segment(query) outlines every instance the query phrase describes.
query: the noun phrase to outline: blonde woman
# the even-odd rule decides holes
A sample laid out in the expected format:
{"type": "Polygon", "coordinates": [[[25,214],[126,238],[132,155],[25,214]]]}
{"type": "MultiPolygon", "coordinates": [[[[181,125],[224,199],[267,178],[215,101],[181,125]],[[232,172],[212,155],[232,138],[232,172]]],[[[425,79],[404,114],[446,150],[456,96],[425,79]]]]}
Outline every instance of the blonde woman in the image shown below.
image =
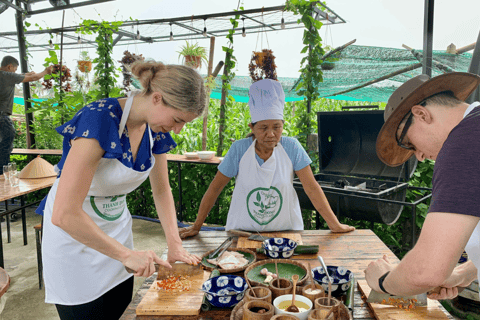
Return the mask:
{"type": "Polygon", "coordinates": [[[44,215],[44,232],[42,248],[46,297],[46,303],[54,303],[61,319],[118,319],[131,301],[133,286],[133,276],[127,272],[125,267],[135,270],[135,276],[147,277],[155,273],[154,262],[167,267],[176,260],[196,265],[200,260],[198,256],[188,253],[183,247],[179,236],[173,199],[168,180],[166,153],[177,146],[168,132],[179,133],[185,124],[193,120],[203,112],[206,96],[202,78],[198,73],[189,67],[150,62],[138,62],[132,66],[132,74],[138,78],[144,88],[141,93],[131,95],[127,98],[107,98],[91,103],[83,108],[68,122],[56,129],[64,137],[62,158],[58,165],[59,175],[44,203],[40,208],[44,215]],[[126,196],[148,178],[150,179],[156,210],[166,235],[169,250],[167,261],[163,261],[152,251],[138,251],[133,249],[132,228],[132,219],[126,203],[126,196]]]}

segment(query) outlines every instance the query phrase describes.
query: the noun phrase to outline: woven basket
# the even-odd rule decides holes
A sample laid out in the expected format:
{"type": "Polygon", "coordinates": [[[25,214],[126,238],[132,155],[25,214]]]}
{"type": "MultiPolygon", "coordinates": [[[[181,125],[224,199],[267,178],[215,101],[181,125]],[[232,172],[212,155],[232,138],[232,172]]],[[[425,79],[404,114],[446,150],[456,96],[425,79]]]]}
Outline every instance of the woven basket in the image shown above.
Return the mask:
{"type": "Polygon", "coordinates": [[[243,300],[236,305],[232,311],[230,318],[230,320],[243,320],[243,308],[245,301],[243,300]]]}
{"type": "MultiPolygon", "coordinates": [[[[228,248],[227,251],[232,251],[248,253],[252,255],[254,257],[253,261],[240,268],[230,269],[226,270],[218,268],[213,268],[206,265],[202,263],[203,268],[206,270],[211,271],[215,269],[219,271],[221,273],[225,273],[230,274],[243,271],[244,270],[249,266],[256,262],[256,255],[252,250],[240,248],[228,248]]],[[[210,253],[212,253],[217,249],[215,249],[205,253],[201,258],[203,261],[203,258],[207,257],[210,253]]]]}
{"type": "MultiPolygon", "coordinates": [[[[268,259],[266,260],[262,260],[252,264],[246,268],[244,274],[244,278],[247,279],[247,276],[250,271],[255,267],[271,263],[275,263],[276,260],[277,263],[288,264],[292,264],[301,267],[304,271],[305,269],[305,276],[297,282],[297,286],[301,286],[306,282],[308,274],[307,268],[301,263],[294,260],[286,259],[268,259]]],[[[268,286],[268,284],[264,283],[257,282],[248,278],[249,281],[252,287],[257,286],[268,286]]]]}

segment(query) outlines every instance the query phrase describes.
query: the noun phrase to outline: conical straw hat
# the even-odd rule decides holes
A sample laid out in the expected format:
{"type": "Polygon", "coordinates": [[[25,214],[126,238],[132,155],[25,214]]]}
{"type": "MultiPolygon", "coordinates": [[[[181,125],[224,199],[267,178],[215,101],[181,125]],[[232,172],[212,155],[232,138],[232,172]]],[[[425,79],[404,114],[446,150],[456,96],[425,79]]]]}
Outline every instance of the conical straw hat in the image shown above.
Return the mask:
{"type": "Polygon", "coordinates": [[[54,166],[39,156],[26,165],[20,172],[18,178],[41,178],[55,176],[58,174],[54,171],[54,166]]]}

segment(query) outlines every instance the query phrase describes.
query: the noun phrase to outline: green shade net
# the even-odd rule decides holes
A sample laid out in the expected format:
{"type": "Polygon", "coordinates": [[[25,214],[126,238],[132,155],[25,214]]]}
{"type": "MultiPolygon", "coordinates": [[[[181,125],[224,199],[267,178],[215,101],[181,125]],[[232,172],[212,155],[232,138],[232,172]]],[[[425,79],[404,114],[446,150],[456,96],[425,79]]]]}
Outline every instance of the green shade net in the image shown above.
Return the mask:
{"type": "MultiPolygon", "coordinates": [[[[334,63],[334,68],[330,70],[323,70],[323,82],[317,87],[320,97],[338,100],[360,101],[387,102],[392,93],[402,84],[408,80],[422,73],[422,67],[392,77],[356,90],[338,95],[334,94],[356,87],[420,62],[411,52],[404,49],[400,49],[351,45],[340,52],[340,59],[334,63]]],[[[472,58],[472,53],[454,54],[449,54],[442,51],[433,51],[433,60],[456,71],[467,72],[472,58]]],[[[253,81],[247,76],[236,76],[231,83],[231,89],[229,93],[237,102],[248,102],[248,90],[253,81]]],[[[292,87],[297,82],[298,78],[282,78],[278,78],[284,89],[287,101],[303,100],[303,97],[297,95],[292,87]]],[[[211,98],[221,99],[221,79],[219,75],[216,79],[216,88],[212,90],[211,98]]],[[[434,65],[432,72],[432,77],[445,73],[434,65]]],[[[277,68],[277,72],[281,73],[281,68],[277,68]]],[[[416,52],[422,53],[421,49],[416,52]]]]}

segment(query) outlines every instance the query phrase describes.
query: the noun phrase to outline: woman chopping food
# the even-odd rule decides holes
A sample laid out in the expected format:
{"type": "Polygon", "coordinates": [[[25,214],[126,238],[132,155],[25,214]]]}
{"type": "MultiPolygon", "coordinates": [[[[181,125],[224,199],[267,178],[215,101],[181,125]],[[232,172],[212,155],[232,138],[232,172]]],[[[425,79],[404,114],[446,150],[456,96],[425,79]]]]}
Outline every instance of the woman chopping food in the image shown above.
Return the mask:
{"type": "Polygon", "coordinates": [[[309,198],[325,220],[332,232],[347,232],[354,231],[354,227],[340,223],[334,214],[320,186],[315,180],[310,166],[311,160],[296,138],[282,137],[283,127],[283,112],[285,100],[285,95],[280,83],[270,79],[265,79],[253,83],[249,90],[249,103],[251,119],[249,126],[251,130],[251,136],[233,143],[221,164],[215,177],[211,183],[201,202],[196,220],[193,226],[180,229],[180,238],[192,237],[197,234],[220,193],[233,176],[237,178],[226,223],[226,230],[235,229],[250,231],[264,231],[303,230],[303,221],[298,198],[293,186],[294,173],[298,176],[309,198]]]}
{"type": "Polygon", "coordinates": [[[206,95],[202,77],[190,67],[170,65],[150,61],[135,63],[132,67],[132,74],[137,77],[144,88],[142,92],[122,99],[108,98],[94,102],[84,107],[68,122],[56,129],[64,137],[62,158],[57,166],[60,172],[40,210],[44,214],[42,250],[46,293],[45,302],[55,304],[61,319],[118,319],[131,301],[133,289],[133,276],[126,271],[126,267],[136,271],[135,275],[147,277],[155,272],[154,263],[170,268],[170,263],[181,261],[196,265],[200,260],[198,256],[190,254],[184,249],[178,231],[173,197],[169,186],[166,153],[177,146],[168,132],[173,131],[178,134],[184,125],[197,117],[204,110],[206,95]],[[142,184],[148,177],[150,181],[156,210],[166,235],[168,248],[168,261],[163,261],[152,251],[138,251],[133,248],[132,219],[126,203],[126,195],[142,184]]]}

